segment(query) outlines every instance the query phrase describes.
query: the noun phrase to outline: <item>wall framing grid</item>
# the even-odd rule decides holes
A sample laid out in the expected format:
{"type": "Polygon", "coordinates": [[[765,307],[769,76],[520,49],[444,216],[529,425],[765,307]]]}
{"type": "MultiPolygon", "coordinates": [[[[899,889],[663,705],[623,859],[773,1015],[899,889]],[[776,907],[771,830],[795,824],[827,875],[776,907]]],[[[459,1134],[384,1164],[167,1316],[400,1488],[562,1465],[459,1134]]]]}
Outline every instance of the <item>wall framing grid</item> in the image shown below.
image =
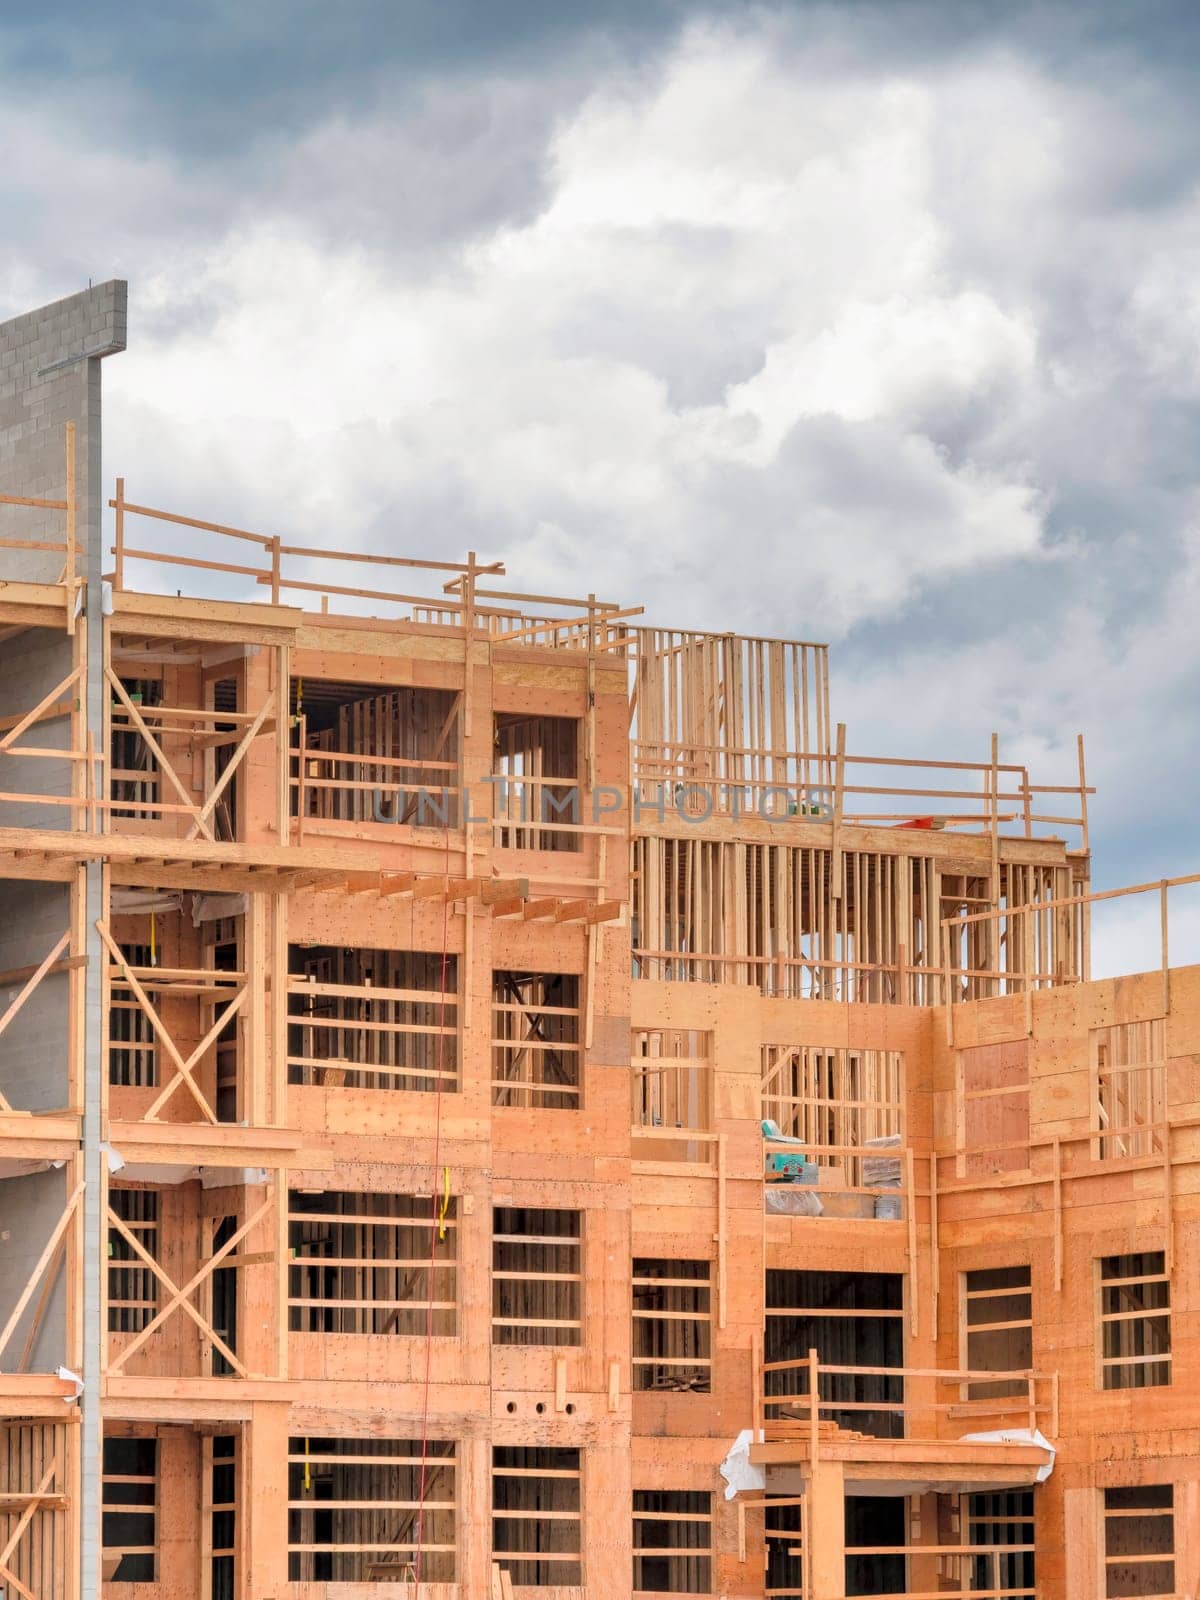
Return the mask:
{"type": "Polygon", "coordinates": [[[1088,796],[1081,740],[1072,781],[1046,785],[988,743],[975,760],[903,760],[856,753],[834,715],[824,646],[650,627],[622,602],[518,593],[495,561],[429,561],[316,550],[101,492],[99,362],[124,346],[124,285],[106,285],[0,329],[18,360],[0,457],[0,1587],[34,1600],[363,1600],[369,1593],[425,1600],[605,1600],[654,1593],[839,1600],[852,1593],[1074,1597],[1200,1592],[1200,1290],[1200,969],[1169,966],[1171,883],[1136,886],[1159,900],[1163,959],[1153,973],[1091,980],[1088,796]],[[729,1500],[720,1468],[743,1433],[745,1476],[729,1500]],[[895,1305],[854,1291],[882,1274],[900,1281],[895,1305]],[[765,1300],[800,1272],[812,1303],[765,1300]]]}

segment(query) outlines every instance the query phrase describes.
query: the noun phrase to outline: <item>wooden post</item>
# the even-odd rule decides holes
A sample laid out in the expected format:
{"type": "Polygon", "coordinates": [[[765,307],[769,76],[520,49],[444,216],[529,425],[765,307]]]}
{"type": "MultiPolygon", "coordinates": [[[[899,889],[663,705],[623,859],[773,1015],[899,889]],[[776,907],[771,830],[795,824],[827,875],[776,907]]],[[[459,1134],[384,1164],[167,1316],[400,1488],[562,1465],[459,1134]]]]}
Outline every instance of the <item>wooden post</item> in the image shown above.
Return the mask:
{"type": "Polygon", "coordinates": [[[595,706],[596,626],[596,596],[589,593],[587,624],[588,640],[587,657],[586,779],[589,796],[594,789],[596,784],[596,710],[595,706]]]}
{"type": "Polygon", "coordinates": [[[1160,887],[1160,923],[1161,945],[1162,999],[1162,1012],[1165,1018],[1170,1013],[1170,984],[1168,918],[1168,880],[1162,880],[1160,887]]]}
{"type": "Polygon", "coordinates": [[[1055,1136],[1052,1143],[1053,1159],[1054,1248],[1054,1275],[1056,1292],[1062,1293],[1064,1279],[1063,1264],[1064,1253],[1061,1142],[1059,1137],[1055,1136]]]}
{"type": "Polygon", "coordinates": [[[125,507],[125,479],[119,476],[116,481],[115,508],[115,532],[113,588],[116,593],[124,591],[125,507]]]}
{"type": "Polygon", "coordinates": [[[752,1335],[751,1362],[751,1410],[752,1426],[755,1440],[761,1443],[764,1439],[763,1360],[763,1341],[761,1332],[755,1329],[752,1335]]]}
{"type": "Polygon", "coordinates": [[[290,668],[290,646],[280,645],[275,654],[276,680],[274,698],[275,724],[274,734],[276,755],[276,839],[281,846],[289,843],[291,827],[291,786],[290,781],[291,759],[290,668]]]}
{"type": "Polygon", "coordinates": [[[914,1152],[910,1146],[905,1153],[906,1192],[904,1197],[908,1229],[908,1245],[910,1289],[910,1331],[915,1339],[919,1333],[919,1305],[915,1165],[914,1152]]]}
{"type": "Polygon", "coordinates": [[[726,1192],[727,1174],[726,1133],[718,1134],[717,1147],[717,1227],[715,1238],[717,1249],[717,1276],[718,1328],[724,1330],[727,1324],[727,1275],[726,1256],[727,1234],[727,1203],[726,1192]]]}
{"type": "Polygon", "coordinates": [[[271,954],[269,971],[271,1019],[269,1039],[269,1066],[271,1089],[269,1100],[269,1115],[272,1126],[282,1127],[288,1125],[288,981],[287,897],[272,894],[270,905],[270,924],[271,954]]]}
{"type": "Polygon", "coordinates": [[[1163,1138],[1163,1187],[1164,1265],[1168,1277],[1173,1273],[1175,1261],[1175,1238],[1171,1127],[1169,1122],[1164,1122],[1162,1130],[1163,1138]]]}
{"type": "Polygon", "coordinates": [[[68,636],[74,636],[76,629],[76,602],[78,593],[77,548],[76,434],[74,421],[68,421],[65,426],[66,522],[66,555],[63,574],[66,604],[66,629],[68,636]]]}
{"type": "Polygon", "coordinates": [[[803,1542],[805,1565],[810,1573],[810,1600],[841,1600],[845,1593],[846,1573],[844,1464],[840,1461],[813,1461],[810,1472],[808,1502],[805,1507],[803,1542]]]}
{"type": "Polygon", "coordinates": [[[468,647],[468,672],[469,670],[469,647],[471,635],[476,625],[476,590],[477,556],[475,551],[468,551],[467,569],[463,577],[461,588],[461,601],[462,605],[461,620],[468,647]]]}
{"type": "MultiPolygon", "coordinates": [[[[990,844],[990,888],[991,910],[997,910],[1000,904],[999,827],[999,788],[998,733],[991,734],[990,759],[990,809],[989,822],[990,844]]],[[[999,918],[991,917],[987,923],[988,937],[986,943],[988,969],[992,972],[999,971],[999,918]]],[[[983,979],[985,993],[999,993],[999,980],[995,978],[983,979]]]]}
{"type": "MultiPolygon", "coordinates": [[[[266,981],[268,954],[265,894],[251,892],[244,924],[245,949],[243,953],[249,992],[248,1003],[238,1020],[238,1033],[241,1046],[237,1090],[238,1117],[247,1119],[252,1126],[263,1126],[268,1120],[267,986],[266,981]]],[[[286,977],[273,973],[274,982],[286,984],[286,977]]]]}
{"type": "Polygon", "coordinates": [[[841,899],[843,894],[843,864],[841,846],[841,831],[844,806],[845,750],[846,724],[838,723],[837,730],[834,801],[834,813],[832,829],[831,876],[830,891],[832,898],[841,899]]]}
{"type": "Polygon", "coordinates": [[[939,1248],[937,1153],[931,1151],[929,1157],[930,1244],[931,1300],[931,1338],[936,1341],[938,1334],[938,1316],[940,1273],[939,1248]]]}
{"type": "Polygon", "coordinates": [[[810,1347],[807,1360],[809,1391],[809,1432],[810,1466],[815,1475],[819,1456],[820,1400],[819,1391],[819,1365],[818,1352],[810,1347]]]}

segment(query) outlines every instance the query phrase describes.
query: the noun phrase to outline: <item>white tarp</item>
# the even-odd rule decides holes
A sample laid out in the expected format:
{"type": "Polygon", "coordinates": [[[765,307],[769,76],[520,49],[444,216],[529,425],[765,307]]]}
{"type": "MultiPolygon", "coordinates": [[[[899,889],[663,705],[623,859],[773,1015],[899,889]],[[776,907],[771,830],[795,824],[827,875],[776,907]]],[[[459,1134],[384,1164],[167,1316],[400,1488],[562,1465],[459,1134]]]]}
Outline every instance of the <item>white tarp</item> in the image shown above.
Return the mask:
{"type": "Polygon", "coordinates": [[[58,1366],[57,1375],[60,1380],[72,1383],[75,1389],[74,1395],[63,1397],[66,1404],[73,1404],[79,1399],[84,1390],[84,1382],[80,1376],[65,1366],[58,1366]]]}
{"type": "Polygon", "coordinates": [[[974,1433],[963,1436],[963,1442],[1034,1444],[1047,1451],[1050,1457],[1049,1461],[1038,1470],[1036,1481],[1041,1484],[1050,1476],[1054,1468],[1056,1447],[1049,1442],[1039,1430],[1026,1429],[1006,1429],[989,1432],[974,1433]]]}
{"type": "Polygon", "coordinates": [[[746,1429],[739,1433],[720,1468],[721,1476],[726,1480],[725,1499],[732,1500],[740,1491],[763,1490],[766,1482],[765,1469],[750,1463],[749,1451],[754,1438],[753,1430],[746,1429]]]}

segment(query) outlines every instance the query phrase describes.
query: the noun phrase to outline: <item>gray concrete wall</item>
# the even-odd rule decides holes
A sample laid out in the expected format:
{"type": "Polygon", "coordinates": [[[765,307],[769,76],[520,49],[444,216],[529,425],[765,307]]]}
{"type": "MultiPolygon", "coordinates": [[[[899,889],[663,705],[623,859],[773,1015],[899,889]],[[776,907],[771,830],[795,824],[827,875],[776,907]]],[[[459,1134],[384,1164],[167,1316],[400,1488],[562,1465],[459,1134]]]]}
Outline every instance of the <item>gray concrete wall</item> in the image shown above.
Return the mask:
{"type": "MultiPolygon", "coordinates": [[[[0,325],[0,492],[52,499],[65,498],[64,423],[76,421],[77,493],[82,499],[89,483],[89,450],[99,450],[99,361],[89,359],[125,349],[127,325],[127,284],[115,279],[0,325]]],[[[57,552],[0,551],[0,577],[39,582],[54,581],[63,563],[57,552]]],[[[5,536],[59,539],[64,525],[61,512],[0,508],[0,525],[5,536]]],[[[87,535],[81,521],[79,532],[81,543],[87,535]]]]}
{"type": "MultiPolygon", "coordinates": [[[[6,1322],[64,1210],[68,1196],[66,1171],[52,1168],[47,1171],[0,1179],[0,1323],[6,1322]]],[[[60,1269],[54,1291],[40,1323],[28,1370],[32,1372],[52,1372],[67,1361],[65,1271],[60,1269]]],[[[29,1330],[33,1325],[40,1296],[39,1285],[0,1360],[4,1371],[16,1370],[29,1330]]]]}
{"type": "MultiPolygon", "coordinates": [[[[102,612],[104,558],[102,546],[101,399],[102,358],[126,347],[126,283],[113,280],[0,325],[0,493],[65,498],[64,424],[76,422],[77,533],[88,630],[86,707],[89,726],[98,732],[103,727],[102,612]]],[[[82,1363],[86,1386],[80,1402],[80,1600],[100,1600],[100,1558],[101,1356],[100,1300],[107,1234],[101,1203],[101,1102],[103,1073],[101,997],[102,952],[94,924],[104,913],[100,863],[92,860],[86,868],[85,913],[88,964],[85,977],[85,1048],[82,1145],[83,1176],[82,1363]]],[[[13,1287],[22,1262],[29,1267],[66,1199],[61,1172],[0,1181],[0,1229],[10,1236],[0,1241],[0,1307],[20,1290],[13,1287]]],[[[0,551],[0,581],[54,582],[63,564],[59,552],[0,551]]],[[[63,514],[0,507],[0,528],[5,536],[62,538],[63,514]]],[[[63,1299],[59,1290],[36,1354],[40,1369],[59,1364],[64,1346],[63,1299]]],[[[58,661],[53,650],[42,666],[61,680],[69,671],[71,657],[65,632],[58,661]]],[[[39,826],[46,826],[50,807],[33,807],[39,826]]],[[[36,947],[29,939],[19,966],[28,964],[36,947]]],[[[14,670],[20,650],[8,665],[14,670]]]]}
{"type": "MultiPolygon", "coordinates": [[[[30,629],[0,642],[0,719],[21,716],[31,710],[70,674],[72,663],[71,642],[65,634],[48,629],[30,629]]],[[[0,794],[69,796],[71,790],[71,763],[65,759],[0,754],[0,794]]],[[[0,802],[0,824],[7,827],[70,828],[71,807],[39,804],[33,800],[0,802]]],[[[37,722],[23,734],[17,744],[54,749],[70,748],[70,719],[66,716],[37,722]]],[[[77,683],[58,699],[78,698],[80,691],[77,683]]]]}
{"type": "MultiPolygon", "coordinates": [[[[0,1091],[14,1109],[41,1112],[68,1109],[69,1094],[68,1039],[69,972],[46,975],[0,1038],[0,1091]]],[[[65,884],[0,879],[0,973],[39,964],[68,928],[70,888],[65,884]]],[[[23,988],[23,980],[0,985],[0,1016],[23,988]]]]}

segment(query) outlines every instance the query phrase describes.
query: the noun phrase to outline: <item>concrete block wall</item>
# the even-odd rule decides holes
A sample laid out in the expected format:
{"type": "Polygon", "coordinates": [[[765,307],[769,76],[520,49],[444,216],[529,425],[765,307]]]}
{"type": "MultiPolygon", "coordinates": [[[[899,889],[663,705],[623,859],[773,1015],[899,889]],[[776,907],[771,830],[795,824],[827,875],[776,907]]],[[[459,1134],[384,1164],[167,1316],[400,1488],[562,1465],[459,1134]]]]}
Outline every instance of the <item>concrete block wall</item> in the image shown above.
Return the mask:
{"type": "MultiPolygon", "coordinates": [[[[99,731],[104,721],[102,537],[101,374],[103,358],[126,348],[127,284],[114,280],[0,324],[0,493],[58,499],[66,498],[65,424],[75,423],[77,574],[87,582],[82,596],[87,624],[86,705],[89,724],[99,731]]],[[[70,1488],[73,1524],[78,1530],[78,1579],[66,1587],[71,1600],[99,1600],[101,1589],[101,1302],[106,1240],[101,1159],[103,1050],[101,948],[94,926],[104,911],[100,862],[90,860],[82,889],[88,963],[84,976],[81,1174],[86,1183],[81,1202],[80,1249],[73,1268],[73,1294],[67,1294],[61,1274],[33,1355],[35,1370],[51,1370],[65,1358],[69,1310],[73,1345],[86,1384],[79,1403],[77,1481],[70,1488]]],[[[0,1308],[11,1305],[66,1201],[65,1173],[53,1170],[17,1176],[10,1164],[0,1184],[0,1308]]],[[[16,637],[12,655],[0,662],[0,679],[17,712],[27,711],[45,691],[68,674],[71,660],[66,632],[28,672],[25,656],[35,641],[29,634],[16,637]]],[[[0,550],[0,595],[12,583],[56,583],[64,565],[61,551],[0,550]]],[[[59,541],[65,537],[64,513],[0,506],[0,535],[59,541]]],[[[68,809],[20,802],[14,807],[0,806],[0,825],[69,827],[68,809]]],[[[69,772],[52,757],[41,764],[22,762],[24,785],[69,790],[69,772]]],[[[12,965],[25,967],[38,958],[38,947],[18,907],[26,949],[14,951],[12,965]]],[[[51,745],[66,729],[43,723],[37,742],[51,745]]],[[[57,1086],[25,1078],[28,1089],[58,1099],[57,1086]]],[[[25,1339],[19,1328],[14,1343],[18,1358],[25,1339]]]]}
{"type": "MultiPolygon", "coordinates": [[[[66,1170],[49,1167],[45,1170],[0,1179],[0,1321],[7,1321],[63,1213],[69,1196],[66,1170]]],[[[60,1266],[52,1293],[38,1324],[36,1319],[42,1284],[32,1296],[0,1360],[5,1371],[16,1371],[31,1328],[38,1326],[26,1371],[50,1373],[66,1362],[67,1347],[65,1271],[60,1266]]]]}
{"type": "MultiPolygon", "coordinates": [[[[45,976],[0,1038],[0,1091],[15,1110],[38,1113],[67,1109],[70,1097],[68,1039],[70,973],[62,972],[45,976]]],[[[60,883],[7,880],[0,880],[0,973],[39,964],[68,928],[71,887],[60,883]]],[[[0,985],[0,1016],[25,986],[22,979],[0,985]]]]}
{"type": "MultiPolygon", "coordinates": [[[[76,421],[77,491],[82,499],[89,482],[89,449],[99,444],[100,367],[95,358],[125,349],[127,326],[127,284],[116,279],[0,324],[0,492],[46,498],[65,497],[64,425],[76,421]]],[[[58,552],[14,551],[3,551],[2,571],[5,578],[36,582],[54,581],[63,563],[58,552]]],[[[0,511],[6,535],[59,539],[63,525],[61,513],[7,508],[0,511]]]]}
{"type": "MultiPolygon", "coordinates": [[[[47,629],[32,629],[0,642],[0,719],[22,716],[35,707],[70,674],[72,666],[72,641],[65,633],[47,629]]],[[[71,793],[71,764],[68,760],[0,754],[0,793],[65,796],[71,793]]],[[[0,824],[9,827],[70,828],[71,807],[39,804],[32,801],[0,801],[0,824]]],[[[70,719],[66,716],[37,722],[18,742],[35,747],[67,750],[70,746],[70,719]]],[[[73,686],[59,699],[79,698],[79,686],[73,686]]]]}

